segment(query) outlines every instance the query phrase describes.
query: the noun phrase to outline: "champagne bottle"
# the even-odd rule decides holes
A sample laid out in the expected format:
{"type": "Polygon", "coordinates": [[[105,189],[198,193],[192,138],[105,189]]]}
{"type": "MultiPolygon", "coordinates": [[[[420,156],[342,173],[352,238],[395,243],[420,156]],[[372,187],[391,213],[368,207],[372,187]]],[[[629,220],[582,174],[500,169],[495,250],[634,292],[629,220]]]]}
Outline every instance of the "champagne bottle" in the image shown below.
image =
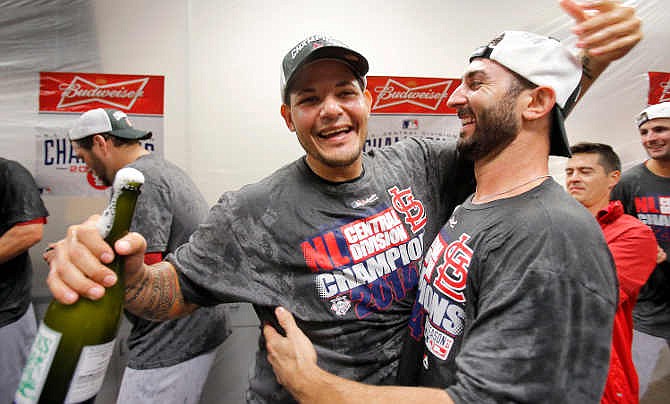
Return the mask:
{"type": "MultiPolygon", "coordinates": [[[[107,290],[101,299],[94,301],[82,297],[73,305],[66,305],[53,300],[48,307],[33,344],[14,399],[16,404],[31,403],[70,403],[93,402],[102,385],[106,371],[112,355],[121,317],[124,297],[123,266],[123,257],[116,255],[109,267],[116,272],[118,282],[107,290]]],[[[113,246],[114,242],[128,233],[140,187],[144,181],[143,174],[133,168],[127,167],[118,171],[115,177],[110,204],[105,210],[97,227],[107,243],[113,246]]]]}

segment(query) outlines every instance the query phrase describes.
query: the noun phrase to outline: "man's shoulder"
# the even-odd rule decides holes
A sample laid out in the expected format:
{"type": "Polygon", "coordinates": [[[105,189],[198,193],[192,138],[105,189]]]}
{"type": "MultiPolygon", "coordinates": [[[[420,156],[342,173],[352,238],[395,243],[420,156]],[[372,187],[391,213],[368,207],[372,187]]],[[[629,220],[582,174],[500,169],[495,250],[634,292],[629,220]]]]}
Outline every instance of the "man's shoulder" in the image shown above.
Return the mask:
{"type": "Polygon", "coordinates": [[[641,177],[647,175],[652,175],[650,171],[646,167],[645,163],[643,162],[630,167],[621,174],[621,179],[618,183],[625,183],[633,181],[637,181],[641,177]]]}
{"type": "Polygon", "coordinates": [[[447,138],[443,139],[437,139],[418,137],[407,137],[389,145],[378,147],[372,147],[367,150],[366,154],[372,157],[388,155],[405,155],[410,151],[425,153],[428,151],[439,152],[451,152],[455,153],[456,149],[456,143],[454,139],[447,138]]]}

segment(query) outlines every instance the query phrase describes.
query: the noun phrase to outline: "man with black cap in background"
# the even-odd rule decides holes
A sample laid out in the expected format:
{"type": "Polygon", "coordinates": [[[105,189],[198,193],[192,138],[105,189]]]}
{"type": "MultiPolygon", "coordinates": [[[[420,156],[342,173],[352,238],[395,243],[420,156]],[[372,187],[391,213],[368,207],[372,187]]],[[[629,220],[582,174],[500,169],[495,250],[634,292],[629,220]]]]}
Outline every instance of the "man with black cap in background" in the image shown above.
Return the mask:
{"type": "MultiPolygon", "coordinates": [[[[160,320],[188,313],[200,306],[230,301],[251,301],[263,320],[272,320],[263,310],[280,303],[295,311],[319,351],[324,368],[351,379],[373,384],[387,384],[395,382],[401,345],[418,284],[418,266],[428,242],[433,238],[465,191],[470,192],[471,167],[462,167],[453,143],[413,139],[362,154],[372,96],[364,89],[368,63],[362,55],[340,42],[324,35],[314,35],[297,44],[282,60],[282,116],[305,150],[305,156],[283,167],[261,181],[224,194],[191,239],[163,262],[152,266],[125,265],[128,293],[138,296],[126,309],[160,320]],[[158,292],[173,299],[160,302],[158,292]]],[[[55,297],[64,303],[72,303],[79,294],[98,299],[114,281],[112,273],[98,263],[102,252],[113,253],[93,230],[95,224],[91,221],[70,228],[68,237],[58,243],[48,282],[55,297]]],[[[607,27],[597,48],[604,46],[601,68],[628,51],[639,39],[639,26],[611,22],[633,21],[630,15],[604,14],[582,33],[586,36],[607,27]]],[[[289,393],[278,384],[267,360],[262,339],[247,397],[248,402],[294,402],[289,393]]],[[[135,256],[143,253],[143,238],[132,233],[116,245],[116,253],[135,256]]]]}
{"type": "Polygon", "coordinates": [[[667,219],[670,212],[670,101],[648,106],[634,118],[640,135],[641,143],[648,155],[649,159],[625,171],[620,181],[612,192],[612,200],[619,200],[623,203],[626,213],[633,215],[653,229],[659,246],[659,255],[656,268],[640,292],[634,311],[633,358],[638,375],[640,388],[640,398],[644,395],[658,361],[661,350],[665,347],[670,347],[670,264],[667,260],[667,255],[670,251],[670,224],[667,219]]]}
{"type": "MultiPolygon", "coordinates": [[[[117,171],[124,167],[132,167],[143,173],[145,179],[131,224],[131,230],[145,235],[147,243],[144,262],[151,264],[159,261],[186,241],[207,214],[208,205],[196,186],[183,170],[144,148],[140,141],[151,137],[152,133],[134,128],[125,113],[119,110],[98,108],[86,112],[78,118],[69,134],[75,153],[105,185],[111,185],[117,171]]],[[[117,401],[119,404],[156,402],[197,404],[204,384],[215,357],[216,349],[230,333],[223,305],[199,310],[185,318],[163,322],[153,322],[125,312],[132,325],[128,339],[128,363],[124,372],[117,401]]]]}

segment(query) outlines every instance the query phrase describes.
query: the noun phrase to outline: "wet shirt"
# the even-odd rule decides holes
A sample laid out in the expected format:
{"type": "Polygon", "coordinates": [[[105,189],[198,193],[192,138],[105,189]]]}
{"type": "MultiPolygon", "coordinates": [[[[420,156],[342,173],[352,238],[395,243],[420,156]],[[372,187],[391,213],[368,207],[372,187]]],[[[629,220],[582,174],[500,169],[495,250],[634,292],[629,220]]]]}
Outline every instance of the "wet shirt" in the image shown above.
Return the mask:
{"type": "MultiPolygon", "coordinates": [[[[205,199],[187,174],[177,166],[152,153],[139,158],[129,166],[137,169],[144,174],[145,178],[131,224],[131,230],[142,234],[147,242],[147,252],[172,252],[180,245],[186,242],[191,234],[204,219],[208,210],[205,199]]],[[[162,322],[154,322],[137,317],[126,311],[126,315],[133,325],[128,340],[128,366],[134,369],[146,369],[171,366],[185,361],[214,349],[230,334],[225,308],[219,306],[200,309],[188,316],[179,319],[162,322]]]]}
{"type": "MultiPolygon", "coordinates": [[[[611,196],[611,200],[620,200],[624,207],[625,212],[636,217],[652,229],[661,248],[670,256],[670,178],[660,177],[654,174],[642,163],[624,172],[620,181],[614,189],[611,196]]],[[[670,264],[667,260],[657,266],[641,290],[633,312],[634,324],[635,329],[645,333],[670,340],[670,264]]]]}
{"type": "MultiPolygon", "coordinates": [[[[0,158],[0,235],[3,235],[16,224],[47,217],[48,212],[43,203],[37,186],[30,172],[17,162],[0,158]]],[[[31,301],[32,264],[27,251],[4,263],[0,264],[0,327],[17,320],[25,313],[31,301]]]]}
{"type": "MultiPolygon", "coordinates": [[[[394,384],[402,340],[414,299],[420,261],[427,243],[436,233],[455,204],[472,190],[472,171],[458,166],[454,142],[430,142],[411,139],[389,147],[371,151],[363,156],[364,173],[357,179],[343,183],[330,183],[313,174],[302,158],[284,167],[260,182],[223,195],[190,242],[168,258],[178,269],[183,292],[186,300],[202,305],[231,301],[244,301],[266,306],[282,305],[295,314],[298,324],[314,344],[319,355],[319,364],[325,369],[346,378],[373,384],[394,384]],[[467,185],[458,187],[456,182],[467,185]]],[[[261,339],[247,399],[251,402],[294,402],[288,392],[278,385],[266,357],[264,343],[261,339]]]]}
{"type": "Polygon", "coordinates": [[[561,402],[584,403],[600,401],[608,370],[613,318],[617,305],[617,282],[612,259],[600,229],[592,216],[553,180],[549,180],[520,196],[474,205],[470,198],[456,209],[426,253],[420,274],[417,301],[410,325],[410,334],[423,343],[423,356],[420,361],[419,385],[444,388],[456,403],[494,403],[505,402],[556,403],[561,402]]]}

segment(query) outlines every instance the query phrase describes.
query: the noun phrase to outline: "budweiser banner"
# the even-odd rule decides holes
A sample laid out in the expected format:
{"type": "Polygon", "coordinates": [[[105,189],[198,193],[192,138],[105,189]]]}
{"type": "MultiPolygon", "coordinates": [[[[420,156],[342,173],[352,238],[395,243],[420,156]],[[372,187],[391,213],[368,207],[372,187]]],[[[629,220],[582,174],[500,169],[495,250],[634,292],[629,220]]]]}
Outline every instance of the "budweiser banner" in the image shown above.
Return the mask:
{"type": "Polygon", "coordinates": [[[163,155],[163,124],[164,80],[163,76],[84,73],[40,72],[39,110],[42,125],[36,128],[36,156],[35,179],[45,195],[53,195],[104,196],[108,188],[91,174],[83,161],[77,158],[67,137],[68,130],[80,114],[93,108],[114,108],[125,112],[135,128],[153,132],[152,138],[143,142],[143,146],[150,151],[163,155]]]}
{"type": "Polygon", "coordinates": [[[649,80],[648,104],[651,105],[660,103],[670,101],[670,72],[648,72],[649,80]]]}
{"type": "Polygon", "coordinates": [[[371,93],[373,98],[370,118],[368,124],[368,137],[364,148],[378,147],[389,145],[407,137],[418,137],[447,140],[457,138],[460,128],[460,121],[456,116],[456,111],[447,106],[447,101],[450,95],[460,83],[460,79],[376,76],[368,76],[367,88],[371,93]]]}

